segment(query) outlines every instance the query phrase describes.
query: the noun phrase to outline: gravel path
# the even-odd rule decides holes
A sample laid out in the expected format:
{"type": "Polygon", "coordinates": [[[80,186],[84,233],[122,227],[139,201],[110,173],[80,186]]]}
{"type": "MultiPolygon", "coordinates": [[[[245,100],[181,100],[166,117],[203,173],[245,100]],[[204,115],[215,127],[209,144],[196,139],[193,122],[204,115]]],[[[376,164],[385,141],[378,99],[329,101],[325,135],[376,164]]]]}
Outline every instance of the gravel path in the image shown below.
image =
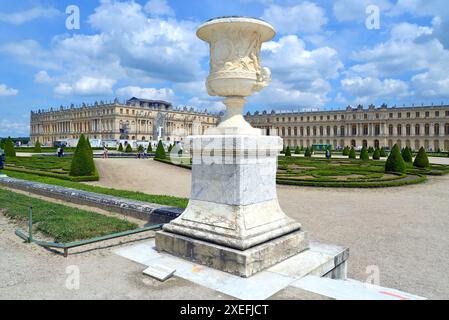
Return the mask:
{"type": "MultiPolygon", "coordinates": [[[[349,262],[349,276],[358,280],[366,280],[369,275],[366,271],[368,266],[378,266],[380,273],[380,284],[431,298],[449,298],[449,278],[444,276],[449,264],[449,176],[432,178],[425,184],[383,189],[342,189],[283,186],[278,186],[278,193],[281,206],[287,214],[301,222],[312,239],[348,246],[352,252],[349,262]]],[[[95,184],[111,187],[140,191],[153,194],[164,194],[187,197],[190,193],[190,171],[150,160],[137,160],[131,159],[111,160],[95,160],[100,172],[101,180],[95,184]]],[[[449,163],[448,158],[432,158],[431,162],[449,163]]]]}

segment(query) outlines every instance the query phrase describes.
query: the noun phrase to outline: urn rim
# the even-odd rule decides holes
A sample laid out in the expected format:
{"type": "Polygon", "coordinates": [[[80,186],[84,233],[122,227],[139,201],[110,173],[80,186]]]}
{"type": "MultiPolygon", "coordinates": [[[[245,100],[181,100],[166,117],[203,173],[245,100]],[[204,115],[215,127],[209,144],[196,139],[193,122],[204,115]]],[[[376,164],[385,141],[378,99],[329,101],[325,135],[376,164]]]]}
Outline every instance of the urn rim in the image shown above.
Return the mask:
{"type": "Polygon", "coordinates": [[[210,39],[211,31],[213,27],[219,24],[233,24],[241,26],[248,28],[255,28],[255,26],[258,26],[258,30],[261,34],[261,41],[263,42],[271,40],[277,34],[273,26],[267,22],[263,20],[255,18],[242,16],[225,16],[211,19],[200,25],[196,33],[199,38],[204,41],[208,41],[210,39]]]}

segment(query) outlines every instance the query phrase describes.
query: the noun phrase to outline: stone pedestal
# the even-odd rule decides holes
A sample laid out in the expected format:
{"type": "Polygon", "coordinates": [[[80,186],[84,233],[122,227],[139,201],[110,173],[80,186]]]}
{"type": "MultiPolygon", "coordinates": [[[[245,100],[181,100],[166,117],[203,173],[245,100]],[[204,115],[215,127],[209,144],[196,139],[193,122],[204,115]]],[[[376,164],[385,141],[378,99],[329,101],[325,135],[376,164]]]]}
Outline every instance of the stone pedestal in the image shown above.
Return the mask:
{"type": "Polygon", "coordinates": [[[246,277],[277,263],[308,248],[308,242],[300,224],[285,215],[278,203],[276,189],[277,156],[282,146],[282,139],[276,136],[248,135],[205,135],[189,137],[190,149],[193,155],[192,162],[192,192],[189,205],[182,215],[168,224],[164,225],[163,232],[157,233],[156,238],[157,249],[209,266],[246,277]]]}

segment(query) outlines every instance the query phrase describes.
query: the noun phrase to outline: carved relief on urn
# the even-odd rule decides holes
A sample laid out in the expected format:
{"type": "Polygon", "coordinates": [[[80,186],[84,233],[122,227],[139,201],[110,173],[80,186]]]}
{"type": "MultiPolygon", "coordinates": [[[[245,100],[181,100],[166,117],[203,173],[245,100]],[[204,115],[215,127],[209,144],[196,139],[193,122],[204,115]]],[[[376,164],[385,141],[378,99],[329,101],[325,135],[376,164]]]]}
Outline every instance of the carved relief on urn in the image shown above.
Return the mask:
{"type": "Polygon", "coordinates": [[[237,17],[225,17],[211,20],[200,27],[197,32],[197,36],[210,44],[210,74],[206,83],[209,95],[214,96],[222,96],[227,97],[234,96],[247,97],[267,86],[271,79],[270,69],[261,67],[260,62],[260,52],[262,43],[270,40],[275,36],[275,32],[272,26],[261,20],[251,18],[237,17]]]}

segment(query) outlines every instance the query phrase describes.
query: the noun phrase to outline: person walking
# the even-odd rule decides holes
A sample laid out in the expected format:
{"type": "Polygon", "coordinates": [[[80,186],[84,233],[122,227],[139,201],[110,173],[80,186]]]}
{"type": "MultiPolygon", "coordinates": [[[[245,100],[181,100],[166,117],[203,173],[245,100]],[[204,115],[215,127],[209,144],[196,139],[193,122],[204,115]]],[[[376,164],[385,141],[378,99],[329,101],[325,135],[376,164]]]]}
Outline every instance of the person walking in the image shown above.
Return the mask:
{"type": "Polygon", "coordinates": [[[104,159],[108,159],[108,149],[105,145],[103,151],[103,157],[104,159]]]}

